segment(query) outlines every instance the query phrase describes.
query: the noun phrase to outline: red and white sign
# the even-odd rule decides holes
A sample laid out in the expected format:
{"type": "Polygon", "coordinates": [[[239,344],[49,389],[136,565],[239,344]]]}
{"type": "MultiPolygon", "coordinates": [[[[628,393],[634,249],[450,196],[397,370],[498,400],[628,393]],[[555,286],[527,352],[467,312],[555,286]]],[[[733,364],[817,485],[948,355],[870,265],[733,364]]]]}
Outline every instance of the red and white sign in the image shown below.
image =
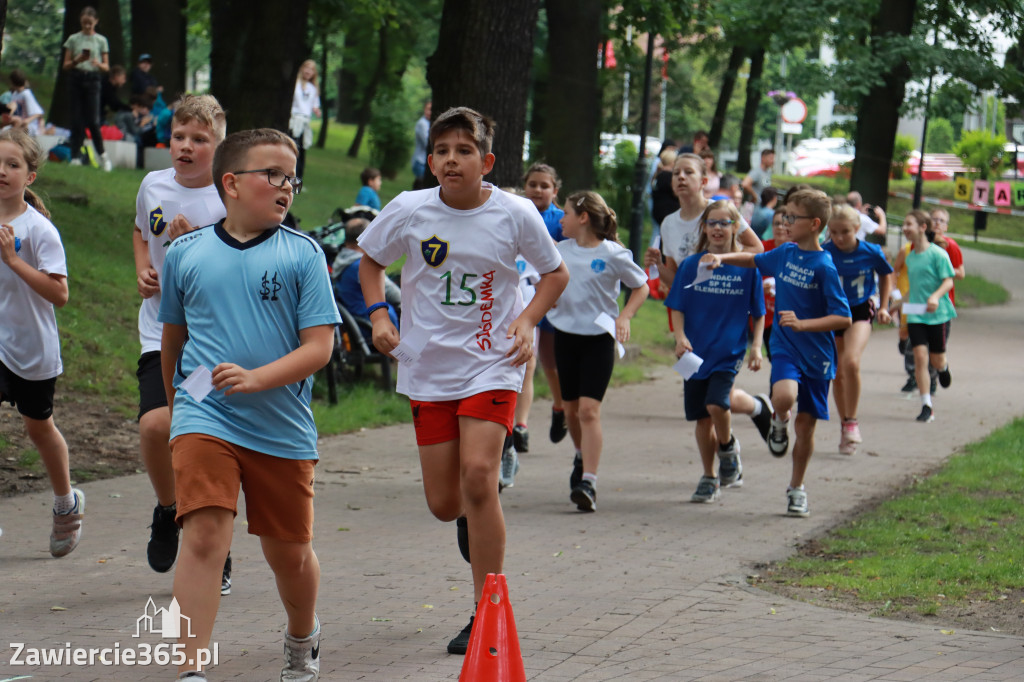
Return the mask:
{"type": "Polygon", "coordinates": [[[781,108],[781,118],[784,123],[799,124],[803,123],[806,119],[808,111],[806,103],[799,98],[794,98],[787,101],[781,108]]]}

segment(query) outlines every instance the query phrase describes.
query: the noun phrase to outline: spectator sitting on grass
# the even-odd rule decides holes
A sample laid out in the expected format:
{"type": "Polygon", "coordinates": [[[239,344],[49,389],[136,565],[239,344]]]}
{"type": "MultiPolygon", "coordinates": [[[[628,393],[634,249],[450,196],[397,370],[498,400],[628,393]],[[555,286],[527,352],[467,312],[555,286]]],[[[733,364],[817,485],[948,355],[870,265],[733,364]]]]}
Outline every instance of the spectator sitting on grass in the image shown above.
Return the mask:
{"type": "Polygon", "coordinates": [[[113,113],[113,123],[125,136],[127,141],[134,141],[134,119],[132,107],[120,99],[119,91],[125,84],[127,80],[127,74],[123,66],[115,65],[110,68],[108,76],[102,83],[101,94],[101,108],[104,117],[109,112],[113,113]]]}
{"type": "MultiPolygon", "coordinates": [[[[359,237],[369,225],[368,219],[356,217],[345,223],[345,241],[333,264],[334,291],[339,301],[356,317],[367,317],[367,308],[359,280],[359,265],[364,252],[357,242],[359,237]]],[[[397,329],[399,324],[398,311],[401,305],[401,289],[389,278],[385,278],[385,299],[388,304],[388,314],[397,329]]],[[[363,335],[369,342],[371,329],[363,328],[363,335]]]]}
{"type": "Polygon", "coordinates": [[[381,173],[377,168],[367,167],[361,172],[360,177],[362,185],[355,200],[355,204],[369,207],[379,211],[382,207],[378,193],[381,187],[382,181],[381,173]]]}

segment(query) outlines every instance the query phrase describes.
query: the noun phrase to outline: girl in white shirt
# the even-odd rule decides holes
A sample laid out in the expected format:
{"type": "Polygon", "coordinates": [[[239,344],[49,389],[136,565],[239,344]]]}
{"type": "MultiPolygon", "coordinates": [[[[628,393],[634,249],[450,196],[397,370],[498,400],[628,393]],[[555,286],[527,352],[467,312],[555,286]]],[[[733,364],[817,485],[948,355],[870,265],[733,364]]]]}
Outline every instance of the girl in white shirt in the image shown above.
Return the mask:
{"type": "Polygon", "coordinates": [[[321,117],[317,67],[313,60],[305,60],[300,67],[296,81],[289,125],[289,129],[298,149],[296,169],[296,175],[301,178],[304,172],[305,156],[305,150],[312,146],[312,130],[310,124],[312,117],[321,117]]]}
{"type": "Polygon", "coordinates": [[[603,442],[600,420],[600,407],[612,373],[616,342],[625,343],[630,337],[630,321],[649,294],[646,273],[632,261],[632,253],[618,241],[616,216],[600,195],[590,191],[574,193],[568,197],[561,224],[566,240],[558,243],[557,247],[570,272],[570,281],[555,307],[548,312],[548,319],[555,328],[555,357],[568,426],[576,451],[572,473],[570,477],[571,499],[581,511],[595,511],[597,470],[603,442]],[[620,282],[634,290],[620,315],[617,303],[620,282]],[[607,333],[596,321],[602,312],[615,321],[615,338],[607,333]]]}
{"type": "Polygon", "coordinates": [[[0,133],[0,309],[0,387],[0,403],[9,402],[17,407],[31,440],[40,454],[54,491],[53,524],[50,540],[50,553],[56,557],[65,556],[75,549],[79,541],[85,505],[84,493],[70,486],[68,446],[52,419],[55,382],[62,369],[54,306],[63,307],[68,301],[67,270],[64,252],[60,237],[40,199],[28,188],[35,179],[43,154],[33,138],[22,130],[10,129],[0,133]]]}

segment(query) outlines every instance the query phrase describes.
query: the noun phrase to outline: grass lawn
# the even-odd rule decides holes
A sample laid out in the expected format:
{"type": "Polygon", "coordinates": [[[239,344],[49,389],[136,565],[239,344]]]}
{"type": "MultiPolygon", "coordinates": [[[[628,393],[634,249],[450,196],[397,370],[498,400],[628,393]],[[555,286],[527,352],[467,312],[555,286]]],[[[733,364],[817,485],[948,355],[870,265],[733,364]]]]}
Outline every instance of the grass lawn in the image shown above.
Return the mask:
{"type": "Polygon", "coordinates": [[[1017,456],[1024,448],[1024,419],[1018,419],[950,459],[938,473],[915,482],[907,491],[830,532],[811,552],[806,549],[776,570],[769,582],[823,590],[871,605],[879,615],[908,608],[926,616],[973,601],[1005,600],[1007,593],[1024,587],[1024,547],[1019,540],[1024,532],[1024,517],[1021,513],[1020,483],[1024,474],[1024,459],[1017,456]]]}
{"type": "Polygon", "coordinates": [[[986,242],[975,242],[969,237],[957,238],[957,243],[963,248],[967,248],[1022,259],[1024,259],[1024,242],[1020,246],[1003,244],[994,244],[986,242]]]}

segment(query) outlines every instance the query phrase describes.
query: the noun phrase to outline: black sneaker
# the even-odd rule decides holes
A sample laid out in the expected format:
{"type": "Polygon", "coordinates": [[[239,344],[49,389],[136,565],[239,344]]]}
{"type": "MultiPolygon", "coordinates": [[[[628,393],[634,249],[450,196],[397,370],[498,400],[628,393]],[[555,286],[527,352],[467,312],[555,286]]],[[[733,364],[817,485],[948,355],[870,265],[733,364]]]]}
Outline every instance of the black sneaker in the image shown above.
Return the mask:
{"type": "Polygon", "coordinates": [[[457,532],[457,543],[461,554],[467,563],[470,563],[470,557],[467,518],[463,516],[456,518],[457,532]]]}
{"type": "Polygon", "coordinates": [[[930,394],[935,395],[937,391],[937,372],[932,368],[930,368],[930,394]]]}
{"type": "Polygon", "coordinates": [[[552,443],[557,443],[564,439],[568,431],[564,411],[556,410],[552,409],[552,415],[549,436],[552,443]]]}
{"type": "Polygon", "coordinates": [[[916,421],[924,423],[928,423],[934,421],[934,413],[932,407],[927,405],[923,405],[922,408],[921,413],[916,417],[916,421]]]}
{"type": "Polygon", "coordinates": [[[951,384],[951,375],[948,366],[944,369],[937,372],[939,384],[944,388],[948,388],[951,384]]]}
{"type": "Polygon", "coordinates": [[[768,446],[772,455],[776,457],[783,457],[787,454],[789,446],[788,427],[788,422],[775,423],[775,419],[773,418],[768,440],[768,446]]]}
{"type": "Polygon", "coordinates": [[[581,480],[579,484],[573,488],[570,498],[577,506],[578,510],[586,512],[591,512],[596,511],[596,491],[590,481],[586,480],[581,480]]]}
{"type": "Polygon", "coordinates": [[[467,652],[472,630],[472,626],[476,616],[471,616],[469,623],[447,644],[447,650],[450,654],[463,655],[467,652]]]}
{"type": "Polygon", "coordinates": [[[578,451],[575,455],[573,462],[573,467],[570,476],[570,490],[574,489],[579,485],[582,480],[583,472],[583,464],[581,455],[578,451]]]}
{"type": "Polygon", "coordinates": [[[222,575],[222,581],[220,593],[223,597],[231,593],[231,578],[232,560],[229,552],[224,565],[222,575]]]}
{"type": "Polygon", "coordinates": [[[154,509],[151,530],[151,535],[147,547],[147,555],[148,563],[154,571],[162,573],[169,571],[176,559],[177,554],[180,528],[175,521],[176,505],[165,507],[158,504],[154,509]]]}
{"type": "Polygon", "coordinates": [[[917,390],[917,385],[915,377],[911,376],[907,380],[901,389],[901,392],[906,393],[911,393],[917,390]]]}
{"type": "Polygon", "coordinates": [[[759,394],[753,398],[761,404],[761,411],[758,415],[751,418],[762,438],[767,443],[771,426],[771,420],[773,413],[773,407],[767,395],[759,394]]]}
{"type": "Polygon", "coordinates": [[[512,434],[514,448],[519,453],[524,453],[528,452],[529,440],[529,433],[525,425],[518,425],[514,427],[512,434]]]}

